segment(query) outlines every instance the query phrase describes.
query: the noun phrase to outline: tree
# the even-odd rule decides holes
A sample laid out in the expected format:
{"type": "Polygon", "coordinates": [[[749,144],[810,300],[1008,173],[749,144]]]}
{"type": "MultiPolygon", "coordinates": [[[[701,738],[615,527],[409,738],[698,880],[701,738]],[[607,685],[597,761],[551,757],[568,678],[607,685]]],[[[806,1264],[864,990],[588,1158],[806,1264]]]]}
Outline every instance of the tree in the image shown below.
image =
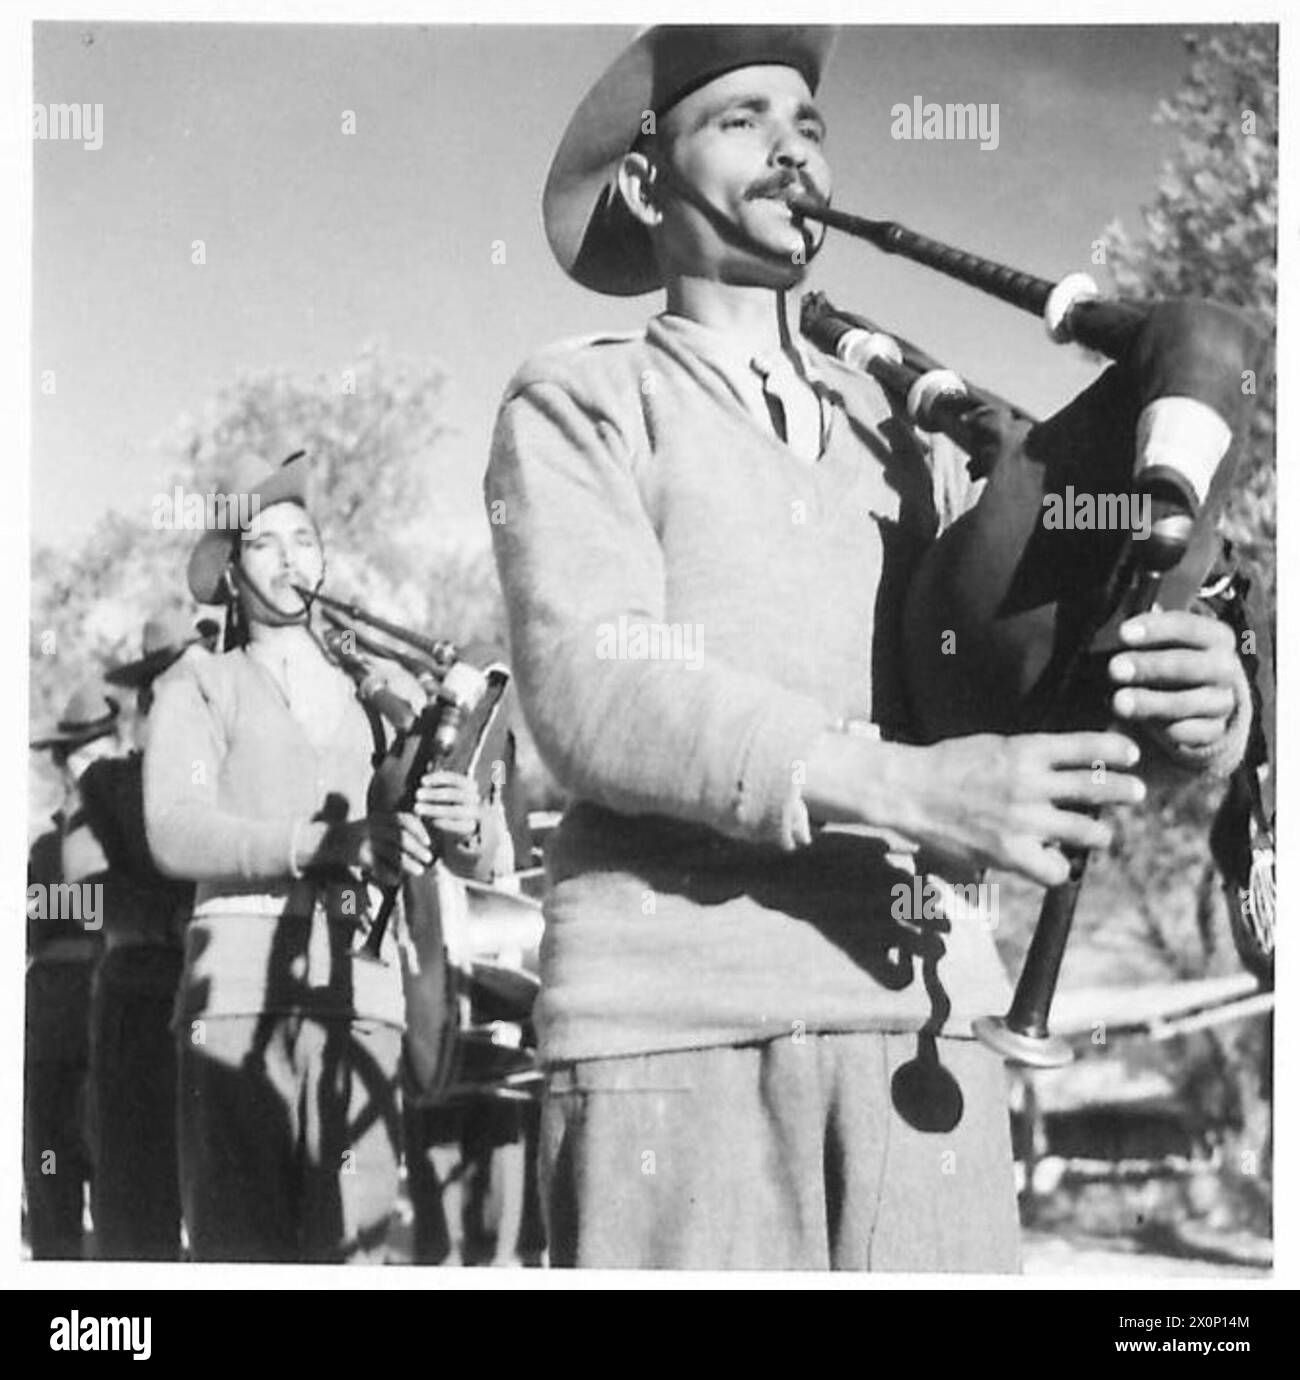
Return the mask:
{"type": "MultiPolygon", "coordinates": [[[[1201,296],[1254,311],[1273,328],[1276,322],[1277,150],[1277,32],[1274,26],[1242,25],[1187,36],[1190,72],[1174,99],[1160,104],[1154,119],[1179,129],[1179,151],[1162,170],[1155,199],[1143,212],[1143,234],[1131,237],[1117,222],[1108,228],[1110,267],[1118,289],[1139,297],[1201,296]]],[[[1203,843],[1219,794],[1193,785],[1154,801],[1151,808],[1125,820],[1118,856],[1138,891],[1148,933],[1178,976],[1200,975],[1223,947],[1221,931],[1203,913],[1208,906],[1203,843]],[[1188,903],[1202,911],[1195,926],[1180,920],[1188,903]]],[[[1223,520],[1224,531],[1264,570],[1270,591],[1275,589],[1276,477],[1274,450],[1275,382],[1271,370],[1259,385],[1240,481],[1223,520]]]]}
{"type": "MultiPolygon", "coordinates": [[[[1276,323],[1278,191],[1278,67],[1276,26],[1240,25],[1186,37],[1191,60],[1189,75],[1174,98],[1158,106],[1155,121],[1175,127],[1181,135],[1178,153],[1163,167],[1154,201],[1144,209],[1142,234],[1131,235],[1116,221],[1107,228],[1108,262],[1117,288],[1128,295],[1152,297],[1199,296],[1255,311],[1275,330],[1276,323]]],[[[1270,592],[1275,588],[1276,486],[1274,443],[1276,386],[1272,370],[1260,381],[1240,485],[1225,514],[1224,529],[1267,573],[1270,592]]]]}
{"type": "MultiPolygon", "coordinates": [[[[123,510],[106,514],[73,553],[42,546],[34,552],[30,660],[31,721],[40,725],[54,720],[75,685],[96,678],[108,663],[137,655],[143,621],[163,608],[191,609],[183,572],[198,532],[155,524],[156,501],[180,488],[187,494],[226,493],[233,461],[249,451],[274,465],[301,447],[310,453],[331,584],[370,609],[429,635],[503,642],[505,617],[487,544],[474,545],[442,525],[433,484],[443,435],[445,375],[437,365],[392,357],[371,347],[338,376],[304,379],[282,372],[236,380],[195,419],[187,418],[158,447],[158,463],[146,485],[124,494],[123,510]]],[[[30,817],[34,827],[58,794],[53,774],[43,758],[30,817]]]]}
{"type": "MultiPolygon", "coordinates": [[[[1278,204],[1278,67],[1276,26],[1240,25],[1187,36],[1190,72],[1173,100],[1160,104],[1155,119],[1180,131],[1179,151],[1162,169],[1155,200],[1143,211],[1141,235],[1130,235],[1117,222],[1108,227],[1110,269],[1118,289],[1137,297],[1200,296],[1253,311],[1275,330],[1278,204]]],[[[1153,798],[1149,809],[1122,816],[1113,865],[1137,900],[1128,920],[1133,942],[1175,977],[1194,977],[1232,965],[1232,946],[1216,875],[1206,856],[1206,834],[1221,793],[1194,783],[1153,798]]],[[[1271,1028],[1261,1021],[1206,1032],[1173,1056],[1188,1102],[1228,1130],[1221,1138],[1228,1191],[1252,1226],[1267,1223],[1271,1175],[1270,1094],[1271,1028]]],[[[1239,481],[1222,520],[1223,532],[1262,570],[1271,599],[1276,589],[1275,379],[1271,369],[1260,379],[1239,481]]]]}
{"type": "MultiPolygon", "coordinates": [[[[1190,71],[1174,98],[1159,105],[1154,118],[1179,130],[1180,146],[1163,169],[1137,234],[1115,222],[1107,227],[1108,261],[1116,290],[1135,299],[1200,296],[1257,312],[1273,328],[1276,317],[1277,147],[1277,29],[1257,25],[1227,27],[1187,37],[1190,71]]],[[[1208,855],[1207,834],[1222,792],[1199,779],[1153,792],[1142,809],[1113,812],[1117,835],[1109,854],[1091,862],[1065,967],[1095,983],[1138,984],[1231,972],[1237,967],[1220,885],[1208,855]]],[[[1218,1219],[1267,1228],[1271,1174],[1268,1077],[1272,1036],[1265,1022],[1254,1020],[1198,1033],[1151,1049],[1180,1088],[1185,1104],[1222,1156],[1218,1219]]],[[[1275,588],[1276,493],[1274,454],[1275,383],[1271,373],[1256,381],[1256,402],[1239,481],[1221,523],[1226,533],[1263,571],[1270,592],[1275,588]]],[[[1003,938],[1004,955],[1020,968],[1040,899],[1012,879],[1005,889],[1011,921],[1003,938]]]]}

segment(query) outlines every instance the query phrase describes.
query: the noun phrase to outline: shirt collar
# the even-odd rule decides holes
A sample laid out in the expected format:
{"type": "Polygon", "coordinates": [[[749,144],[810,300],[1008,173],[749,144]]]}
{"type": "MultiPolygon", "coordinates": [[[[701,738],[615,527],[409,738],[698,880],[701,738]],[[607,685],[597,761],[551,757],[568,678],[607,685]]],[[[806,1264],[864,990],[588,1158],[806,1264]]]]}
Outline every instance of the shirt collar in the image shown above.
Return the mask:
{"type": "MultiPolygon", "coordinates": [[[[656,320],[662,328],[702,358],[718,367],[727,375],[757,378],[763,377],[774,360],[771,353],[757,354],[749,353],[730,334],[681,315],[665,311],[656,316],[656,320]]],[[[792,344],[809,379],[813,381],[823,381],[823,374],[816,360],[817,353],[797,330],[792,336],[792,344]]]]}

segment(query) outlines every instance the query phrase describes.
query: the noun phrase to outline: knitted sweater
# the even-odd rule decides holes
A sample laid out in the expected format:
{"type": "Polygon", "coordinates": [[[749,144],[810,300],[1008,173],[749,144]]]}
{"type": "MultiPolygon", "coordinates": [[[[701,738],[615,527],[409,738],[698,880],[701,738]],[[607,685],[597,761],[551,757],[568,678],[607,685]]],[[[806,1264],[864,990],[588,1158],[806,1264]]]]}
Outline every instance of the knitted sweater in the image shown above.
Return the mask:
{"type": "Polygon", "coordinates": [[[548,1061],[750,1042],[803,1031],[922,1029],[966,1037],[972,1017],[1004,1008],[1008,987],[987,926],[967,919],[895,919],[900,886],[911,892],[913,853],[903,841],[856,830],[820,830],[809,844],[798,784],[816,736],[844,720],[873,722],[886,737],[905,734],[899,630],[903,592],[916,562],[941,526],[974,499],[957,451],[923,448],[874,382],[826,359],[817,385],[828,416],[823,453],[813,464],[797,456],[757,419],[734,370],[693,347],[689,334],[653,319],[643,333],[558,345],[534,358],[511,380],[499,415],[485,487],[522,703],[542,755],[574,799],[549,849],[542,995],[536,1015],[548,1061]]]}
{"type": "Polygon", "coordinates": [[[197,880],[194,915],[186,934],[186,961],[178,1009],[178,1018],[279,1012],[374,1019],[402,1025],[402,982],[395,962],[382,966],[351,956],[365,891],[358,882],[293,878],[294,825],[316,818],[344,821],[365,815],[373,743],[363,708],[352,699],[329,746],[316,748],[295,718],[266,668],[243,649],[218,656],[186,656],[158,682],[144,767],[145,816],[150,849],[165,874],[197,880]]]}

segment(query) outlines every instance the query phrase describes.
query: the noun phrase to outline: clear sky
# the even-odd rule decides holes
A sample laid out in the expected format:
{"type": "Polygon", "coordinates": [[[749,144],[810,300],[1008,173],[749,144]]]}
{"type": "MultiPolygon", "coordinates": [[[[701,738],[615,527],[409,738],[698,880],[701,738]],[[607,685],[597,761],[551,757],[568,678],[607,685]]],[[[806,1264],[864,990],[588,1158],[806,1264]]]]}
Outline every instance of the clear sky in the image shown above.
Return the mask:
{"type": "MultiPolygon", "coordinates": [[[[103,146],[94,151],[63,141],[35,141],[32,539],[55,542],[86,528],[109,507],[134,507],[164,481],[155,442],[241,372],[285,367],[309,375],[343,369],[367,340],[442,363],[450,374],[454,434],[436,454],[437,481],[466,541],[488,540],[478,494],[496,402],[515,364],[545,341],[594,329],[634,327],[657,307],[657,298],[601,299],[569,283],[552,261],[539,224],[539,194],[551,154],[576,101],[633,32],[629,28],[116,24],[39,24],[34,55],[35,101],[103,104],[103,146]],[[56,394],[41,394],[37,380],[53,368],[56,394]],[[191,264],[191,242],[202,239],[207,264],[191,264]],[[346,110],[356,112],[356,134],[341,132],[346,110]],[[505,242],[505,264],[493,264],[493,242],[505,242]]],[[[1115,215],[1133,225],[1175,137],[1150,119],[1159,99],[1175,91],[1187,66],[1179,27],[847,28],[821,91],[840,206],[892,219],[1050,277],[1087,266],[1092,240],[1115,215]],[[998,103],[1000,146],[891,140],[891,105],[923,100],[998,103]]],[[[834,238],[809,277],[836,301],[887,322],[966,374],[1038,411],[1052,411],[1088,379],[1089,365],[1048,345],[1033,320],[915,267],[834,238]]]]}

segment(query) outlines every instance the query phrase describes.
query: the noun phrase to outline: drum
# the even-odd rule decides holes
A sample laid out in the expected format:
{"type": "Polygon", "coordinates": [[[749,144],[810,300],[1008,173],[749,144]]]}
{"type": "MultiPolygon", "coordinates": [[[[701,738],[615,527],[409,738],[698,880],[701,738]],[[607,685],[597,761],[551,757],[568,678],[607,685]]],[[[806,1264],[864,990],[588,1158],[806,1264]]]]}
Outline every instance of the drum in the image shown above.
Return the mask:
{"type": "Polygon", "coordinates": [[[429,876],[434,895],[421,887],[407,887],[436,908],[437,924],[408,926],[415,953],[403,961],[407,980],[407,1099],[423,1106],[442,1106],[480,1099],[527,1101],[541,1093],[542,1079],[531,1020],[533,1004],[539,990],[538,960],[543,924],[540,902],[502,888],[458,879],[439,866],[429,876]]]}

